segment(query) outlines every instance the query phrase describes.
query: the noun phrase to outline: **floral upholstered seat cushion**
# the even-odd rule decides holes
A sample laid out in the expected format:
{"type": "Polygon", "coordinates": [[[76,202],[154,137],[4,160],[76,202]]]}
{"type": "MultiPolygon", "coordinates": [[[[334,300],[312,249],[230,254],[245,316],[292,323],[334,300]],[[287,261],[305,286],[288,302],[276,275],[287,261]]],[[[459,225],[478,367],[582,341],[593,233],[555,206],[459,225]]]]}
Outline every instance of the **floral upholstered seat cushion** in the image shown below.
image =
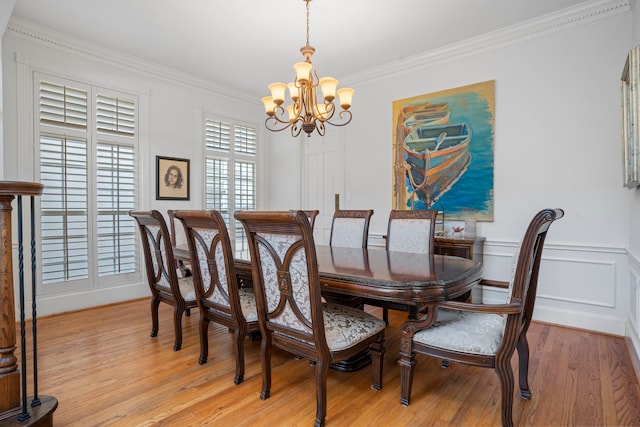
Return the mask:
{"type": "MultiPolygon", "coordinates": [[[[239,295],[242,313],[247,323],[248,322],[256,322],[258,319],[256,302],[255,295],[252,289],[239,288],[239,295]]],[[[211,307],[208,309],[212,310],[221,315],[229,317],[229,313],[226,313],[220,310],[211,307]]],[[[214,301],[212,297],[208,298],[208,300],[214,301]]]]}
{"type": "MultiPolygon", "coordinates": [[[[196,296],[193,282],[193,278],[190,276],[185,278],[178,278],[178,282],[180,290],[182,296],[185,301],[196,301],[196,296]]],[[[166,283],[166,288],[169,289],[168,283],[166,283]]]]}
{"type": "Polygon", "coordinates": [[[331,351],[339,351],[350,347],[359,342],[376,334],[385,329],[386,325],[384,321],[359,309],[341,305],[328,303],[323,306],[325,335],[328,346],[331,351]]]}
{"type": "Polygon", "coordinates": [[[240,288],[239,293],[241,308],[243,314],[247,322],[253,322],[258,320],[256,302],[255,295],[252,289],[240,288]]]}
{"type": "Polygon", "coordinates": [[[489,313],[478,313],[438,309],[437,320],[432,327],[417,332],[413,338],[414,342],[444,349],[478,354],[495,355],[502,341],[505,325],[503,316],[489,313]]]}

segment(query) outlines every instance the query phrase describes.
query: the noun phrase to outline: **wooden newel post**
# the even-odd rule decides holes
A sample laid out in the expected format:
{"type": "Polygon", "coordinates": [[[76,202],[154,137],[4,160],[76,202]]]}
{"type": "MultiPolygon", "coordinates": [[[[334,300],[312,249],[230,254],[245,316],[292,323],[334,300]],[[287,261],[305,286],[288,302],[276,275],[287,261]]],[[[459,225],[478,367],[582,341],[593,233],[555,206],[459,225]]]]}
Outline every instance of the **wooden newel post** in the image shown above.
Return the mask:
{"type": "Polygon", "coordinates": [[[11,203],[15,195],[0,194],[0,305],[2,311],[0,341],[0,413],[13,409],[20,406],[20,374],[18,370],[17,358],[15,356],[16,342],[15,304],[13,284],[12,251],[11,203]]]}
{"type": "Polygon", "coordinates": [[[0,181],[0,351],[0,427],[11,426],[53,426],[53,413],[59,404],[53,396],[38,396],[37,391],[36,347],[35,268],[34,211],[35,196],[41,196],[44,187],[41,183],[25,182],[0,181]],[[25,319],[25,289],[24,291],[22,196],[31,196],[31,238],[32,290],[33,310],[32,314],[33,336],[34,393],[30,405],[27,404],[27,393],[25,319]],[[13,273],[12,214],[12,202],[17,197],[18,210],[18,247],[20,290],[19,300],[20,305],[21,358],[23,366],[19,369],[16,354],[16,321],[13,273]]]}

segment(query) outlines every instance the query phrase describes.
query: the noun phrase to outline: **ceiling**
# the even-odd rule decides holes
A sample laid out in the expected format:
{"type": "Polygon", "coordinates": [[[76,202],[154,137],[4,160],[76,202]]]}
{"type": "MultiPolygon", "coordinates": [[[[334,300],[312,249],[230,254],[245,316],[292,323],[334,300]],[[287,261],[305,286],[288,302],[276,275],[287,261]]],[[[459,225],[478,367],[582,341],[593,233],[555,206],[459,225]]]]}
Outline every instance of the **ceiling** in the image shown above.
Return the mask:
{"type": "MultiPolygon", "coordinates": [[[[54,0],[16,0],[12,16],[76,38],[83,42],[96,43],[113,50],[199,77],[259,97],[268,93],[267,85],[274,81],[286,82],[293,79],[292,64],[303,59],[298,49],[306,43],[306,13],[304,0],[54,0]]],[[[317,49],[312,61],[320,76],[330,75],[339,79],[360,72],[543,16],[582,3],[591,4],[599,0],[313,0],[310,5],[310,44],[317,49]]]]}

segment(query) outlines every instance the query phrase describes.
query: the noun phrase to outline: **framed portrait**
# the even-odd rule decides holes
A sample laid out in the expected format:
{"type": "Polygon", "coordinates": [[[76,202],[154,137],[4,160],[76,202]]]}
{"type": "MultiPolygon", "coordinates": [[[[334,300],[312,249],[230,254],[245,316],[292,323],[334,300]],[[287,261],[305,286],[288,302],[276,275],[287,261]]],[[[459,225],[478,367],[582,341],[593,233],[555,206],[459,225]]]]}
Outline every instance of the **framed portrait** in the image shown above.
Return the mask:
{"type": "Polygon", "coordinates": [[[629,52],[626,60],[621,78],[622,127],[623,161],[623,183],[626,188],[636,188],[640,183],[640,179],[639,175],[640,171],[640,132],[638,128],[640,125],[639,115],[638,94],[640,79],[639,75],[640,71],[639,60],[640,50],[640,46],[637,46],[629,52]]]}
{"type": "Polygon", "coordinates": [[[156,200],[189,200],[190,196],[189,188],[190,182],[190,160],[170,157],[156,156],[156,200]]]}

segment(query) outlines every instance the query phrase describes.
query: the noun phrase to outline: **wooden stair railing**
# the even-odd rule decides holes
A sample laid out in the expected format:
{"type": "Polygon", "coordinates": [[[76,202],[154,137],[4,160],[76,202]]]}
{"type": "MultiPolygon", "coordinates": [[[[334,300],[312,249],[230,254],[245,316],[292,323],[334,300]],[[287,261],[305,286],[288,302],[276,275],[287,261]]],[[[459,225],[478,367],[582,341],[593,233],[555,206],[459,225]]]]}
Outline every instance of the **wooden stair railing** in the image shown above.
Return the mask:
{"type": "Polygon", "coordinates": [[[35,196],[41,196],[44,187],[41,183],[25,182],[0,181],[0,354],[0,426],[53,426],[53,413],[59,404],[53,396],[38,396],[37,385],[36,297],[34,211],[35,196]],[[27,400],[27,357],[25,330],[25,296],[23,255],[22,196],[30,196],[31,259],[32,297],[33,387],[34,391],[29,404],[27,400]],[[17,198],[19,278],[21,356],[22,372],[18,368],[18,361],[15,355],[16,345],[16,324],[13,274],[12,219],[11,221],[12,201],[17,198]]]}

